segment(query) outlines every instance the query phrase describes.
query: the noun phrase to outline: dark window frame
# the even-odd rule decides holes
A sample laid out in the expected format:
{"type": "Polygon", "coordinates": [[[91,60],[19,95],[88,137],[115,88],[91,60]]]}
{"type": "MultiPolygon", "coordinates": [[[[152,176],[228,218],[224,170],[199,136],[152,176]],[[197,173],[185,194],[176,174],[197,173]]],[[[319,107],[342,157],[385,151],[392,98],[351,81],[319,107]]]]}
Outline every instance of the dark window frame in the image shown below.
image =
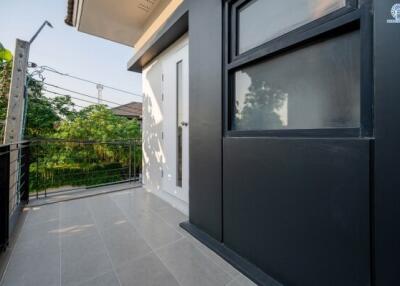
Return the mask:
{"type": "Polygon", "coordinates": [[[372,25],[371,0],[364,0],[359,6],[357,0],[347,0],[346,6],[289,32],[238,55],[238,30],[237,15],[240,8],[253,0],[225,0],[224,14],[223,57],[224,61],[223,66],[223,87],[224,107],[223,111],[224,127],[224,137],[257,137],[261,136],[274,137],[371,137],[373,133],[373,82],[372,65],[373,61],[372,48],[372,25]],[[360,128],[295,129],[238,131],[231,129],[234,105],[234,72],[244,67],[261,62],[269,58],[302,46],[328,34],[337,35],[344,34],[355,29],[360,29],[360,60],[361,66],[360,77],[360,128]]]}

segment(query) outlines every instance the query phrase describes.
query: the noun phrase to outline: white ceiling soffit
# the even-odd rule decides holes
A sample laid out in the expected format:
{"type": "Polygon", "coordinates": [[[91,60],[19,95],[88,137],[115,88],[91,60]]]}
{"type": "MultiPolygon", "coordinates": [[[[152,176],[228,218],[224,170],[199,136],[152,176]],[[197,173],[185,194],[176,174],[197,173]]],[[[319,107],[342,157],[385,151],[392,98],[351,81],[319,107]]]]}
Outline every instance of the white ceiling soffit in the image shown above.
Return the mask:
{"type": "Polygon", "coordinates": [[[172,0],[75,0],[75,7],[78,11],[75,15],[75,24],[79,31],[103,38],[132,47],[138,40],[155,19],[168,4],[172,0]]]}

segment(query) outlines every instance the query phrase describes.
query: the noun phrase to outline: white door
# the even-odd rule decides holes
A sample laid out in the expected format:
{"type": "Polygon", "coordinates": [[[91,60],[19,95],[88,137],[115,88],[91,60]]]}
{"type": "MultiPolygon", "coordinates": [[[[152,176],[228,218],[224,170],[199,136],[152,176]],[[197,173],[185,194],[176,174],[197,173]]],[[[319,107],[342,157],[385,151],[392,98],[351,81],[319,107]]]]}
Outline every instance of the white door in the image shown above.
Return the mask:
{"type": "Polygon", "coordinates": [[[163,63],[163,140],[164,160],[162,174],[163,172],[163,190],[181,200],[188,203],[189,181],[189,124],[188,120],[189,116],[189,78],[188,73],[189,69],[188,56],[188,45],[187,43],[180,45],[164,58],[163,63]]]}

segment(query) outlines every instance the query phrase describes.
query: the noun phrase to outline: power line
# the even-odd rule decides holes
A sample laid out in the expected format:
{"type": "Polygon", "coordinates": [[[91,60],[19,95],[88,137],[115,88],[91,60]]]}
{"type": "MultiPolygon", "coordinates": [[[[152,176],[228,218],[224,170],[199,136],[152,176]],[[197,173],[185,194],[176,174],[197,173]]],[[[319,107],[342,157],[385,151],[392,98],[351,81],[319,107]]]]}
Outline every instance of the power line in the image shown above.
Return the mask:
{"type": "MultiPolygon", "coordinates": [[[[60,96],[72,98],[73,99],[82,101],[88,103],[96,105],[98,105],[98,103],[96,102],[91,101],[75,97],[65,94],[58,93],[58,92],[46,89],[43,90],[45,91],[52,94],[60,96]]],[[[107,107],[109,107],[108,105],[107,107]]]]}
{"type": "MultiPolygon", "coordinates": [[[[68,94],[64,94],[44,88],[44,92],[45,91],[52,94],[60,96],[67,97],[77,100],[78,100],[94,105],[99,105],[99,103],[97,102],[87,100],[72,96],[68,94]]],[[[105,104],[107,107],[112,109],[117,110],[115,109],[122,110],[128,112],[133,112],[134,110],[130,108],[125,106],[111,107],[105,104]]],[[[80,93],[78,94],[80,94],[87,97],[97,99],[96,97],[91,96],[80,93]]],[[[77,105],[74,102],[74,105],[82,108],[86,108],[85,107],[77,105]]]]}
{"type": "MultiPolygon", "coordinates": [[[[62,87],[52,84],[44,82],[43,83],[43,84],[49,86],[66,91],[72,93],[84,96],[95,99],[98,99],[98,97],[92,96],[87,94],[72,90],[62,87]]],[[[120,106],[125,104],[122,104],[115,102],[103,99],[101,99],[101,101],[111,103],[109,104],[114,104],[120,106]]]]}
{"type": "Polygon", "coordinates": [[[64,76],[72,78],[78,80],[96,85],[100,85],[106,88],[123,93],[129,94],[134,96],[143,97],[142,95],[131,92],[117,88],[99,83],[94,81],[71,75],[67,73],[63,73],[55,69],[48,66],[40,66],[41,69],[64,76]]]}

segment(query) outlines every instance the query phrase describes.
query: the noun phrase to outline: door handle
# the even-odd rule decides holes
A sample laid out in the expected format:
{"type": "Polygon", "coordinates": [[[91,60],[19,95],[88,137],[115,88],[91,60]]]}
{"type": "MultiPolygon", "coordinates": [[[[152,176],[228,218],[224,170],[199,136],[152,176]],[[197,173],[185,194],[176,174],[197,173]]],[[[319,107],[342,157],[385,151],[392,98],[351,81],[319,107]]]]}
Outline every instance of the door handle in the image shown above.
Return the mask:
{"type": "Polygon", "coordinates": [[[185,127],[189,126],[188,125],[188,122],[186,122],[182,121],[180,124],[185,127]]]}

